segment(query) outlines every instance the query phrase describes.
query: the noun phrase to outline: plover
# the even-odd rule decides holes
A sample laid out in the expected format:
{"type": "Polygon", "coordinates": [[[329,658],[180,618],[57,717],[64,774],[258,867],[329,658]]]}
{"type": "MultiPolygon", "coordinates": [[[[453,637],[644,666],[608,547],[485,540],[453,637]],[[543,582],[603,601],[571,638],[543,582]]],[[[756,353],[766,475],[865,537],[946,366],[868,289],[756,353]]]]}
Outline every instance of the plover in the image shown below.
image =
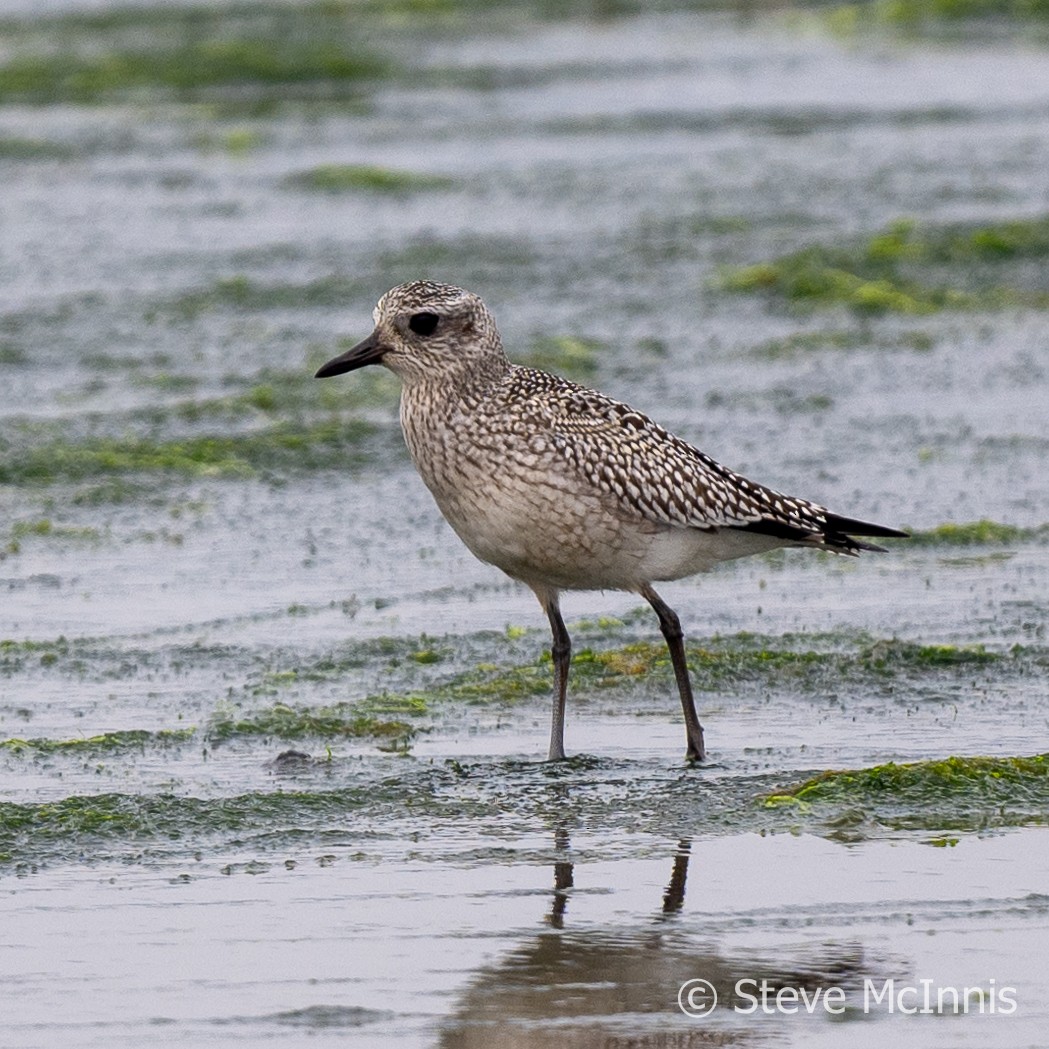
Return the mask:
{"type": "Polygon", "coordinates": [[[400,421],[411,458],[449,524],[476,556],[532,588],[551,623],[554,678],[549,760],[564,760],[564,722],[571,642],[558,605],[561,590],[615,589],[639,593],[654,609],[671,658],[684,716],[689,760],[705,759],[704,733],[695,709],[679,619],[651,584],[691,576],[724,561],[780,547],[797,546],[851,555],[885,548],[852,537],[905,537],[900,530],[837,515],[812,502],[784,495],[738,475],[626,404],[557,376],[509,362],[492,316],[479,297],[458,287],[420,279],[391,289],[378,301],[372,335],[319,368],[316,377],[329,377],[380,362],[402,379],[400,421]]]}

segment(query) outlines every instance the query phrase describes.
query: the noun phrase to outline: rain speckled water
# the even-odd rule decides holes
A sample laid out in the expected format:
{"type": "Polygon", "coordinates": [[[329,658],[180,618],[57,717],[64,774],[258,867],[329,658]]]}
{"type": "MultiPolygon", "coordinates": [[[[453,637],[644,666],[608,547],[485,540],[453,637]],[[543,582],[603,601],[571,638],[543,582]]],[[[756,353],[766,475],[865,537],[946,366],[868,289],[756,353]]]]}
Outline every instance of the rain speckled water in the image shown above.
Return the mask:
{"type": "Polygon", "coordinates": [[[1049,903],[1042,866],[1049,801],[1046,695],[1048,606],[1049,60],[1042,23],[954,21],[915,5],[748,11],[714,8],[338,3],[207,7],[11,4],[0,29],[0,901],[0,1043],[17,1047],[317,1043],[318,1038],[415,1047],[803,1046],[1040,1046],[1045,1040],[1049,903]],[[397,424],[397,382],[377,369],[315,383],[316,366],[369,332],[373,304],[389,286],[424,276],[477,291],[496,314],[509,354],[622,397],[735,470],[842,512],[912,530],[912,539],[858,560],[780,551],[664,588],[681,618],[711,760],[688,768],[672,673],[652,613],[629,594],[568,594],[564,607],[575,640],[564,764],[544,763],[551,682],[547,627],[532,594],[471,558],[441,518],[406,457],[397,424]]]}

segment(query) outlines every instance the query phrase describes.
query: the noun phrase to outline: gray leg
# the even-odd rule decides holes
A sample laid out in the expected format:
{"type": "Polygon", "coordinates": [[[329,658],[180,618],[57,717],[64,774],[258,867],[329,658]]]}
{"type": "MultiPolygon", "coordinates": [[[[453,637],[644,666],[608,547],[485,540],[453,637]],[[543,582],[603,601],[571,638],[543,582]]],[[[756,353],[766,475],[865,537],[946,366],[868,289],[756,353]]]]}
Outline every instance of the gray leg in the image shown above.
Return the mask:
{"type": "Polygon", "coordinates": [[[687,760],[700,761],[705,760],[705,751],[703,730],[696,712],[683,643],[683,634],[678,616],[656,593],[647,583],[639,592],[655,610],[670,654],[681,701],[687,734],[687,760]]]}
{"type": "Polygon", "coordinates": [[[551,650],[554,672],[553,703],[549,756],[550,761],[565,761],[564,740],[564,725],[568,677],[571,653],[571,641],[559,609],[559,593],[556,589],[534,588],[537,595],[547,615],[552,630],[552,646],[551,650]]]}

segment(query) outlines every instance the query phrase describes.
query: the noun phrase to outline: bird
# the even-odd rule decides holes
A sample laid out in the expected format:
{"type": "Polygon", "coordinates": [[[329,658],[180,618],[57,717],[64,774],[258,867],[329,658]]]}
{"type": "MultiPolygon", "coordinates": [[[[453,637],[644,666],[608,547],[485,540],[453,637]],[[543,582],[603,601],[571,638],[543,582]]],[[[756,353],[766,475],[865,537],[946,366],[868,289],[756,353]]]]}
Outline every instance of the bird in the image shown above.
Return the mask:
{"type": "Polygon", "coordinates": [[[735,473],[627,404],[556,375],[509,362],[493,317],[479,296],[461,288],[431,280],[414,280],[386,291],[373,312],[374,329],[368,337],[323,365],[315,374],[322,379],[380,363],[401,379],[400,422],[409,455],[447,522],[475,556],[531,588],[545,612],[552,635],[553,690],[549,761],[565,761],[564,724],[572,644],[559,607],[562,591],[615,590],[637,593],[653,608],[669,653],[684,716],[688,762],[702,762],[708,757],[703,728],[696,711],[679,617],[654,590],[653,583],[689,577],[725,561],[781,547],[802,547],[855,556],[863,551],[886,552],[886,548],[857,538],[907,537],[904,531],[835,514],[814,502],[784,495],[735,473]]]}

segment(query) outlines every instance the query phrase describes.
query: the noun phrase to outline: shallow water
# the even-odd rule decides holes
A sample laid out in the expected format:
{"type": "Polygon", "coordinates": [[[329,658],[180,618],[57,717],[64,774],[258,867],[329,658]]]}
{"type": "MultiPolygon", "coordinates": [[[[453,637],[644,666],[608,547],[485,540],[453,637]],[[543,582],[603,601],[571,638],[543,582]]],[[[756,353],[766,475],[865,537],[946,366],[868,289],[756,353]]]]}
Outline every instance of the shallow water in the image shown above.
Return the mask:
{"type": "Polygon", "coordinates": [[[310,857],[310,862],[234,867],[227,876],[188,870],[118,872],[108,877],[82,870],[25,885],[4,937],[20,959],[5,1020],[13,1045],[184,1043],[190,1041],[311,1043],[318,1037],[358,1036],[373,1045],[607,1045],[632,1036],[645,1045],[703,1044],[716,1033],[722,1044],[877,1045],[892,1037],[913,1045],[1039,1044],[1048,904],[1030,860],[1033,830],[938,850],[875,841],[850,849],[812,837],[721,837],[683,845],[631,836],[615,844],[627,855],[600,859],[612,843],[581,837],[560,862],[551,844],[524,838],[490,858],[449,863],[441,854],[464,843],[454,832],[421,848],[392,847],[385,855],[310,857]],[[747,978],[809,988],[841,988],[848,1004],[844,1015],[754,1015],[747,984],[733,1000],[731,989],[747,978]],[[925,1007],[923,980],[933,988],[978,988],[987,994],[985,1012],[960,1016],[896,1011],[925,1007]],[[709,1017],[687,1018],[674,1005],[679,985],[695,978],[710,980],[729,1004],[709,1017]],[[53,1011],[56,984],[76,996],[76,1017],[53,1011]],[[1017,1012],[991,1013],[991,991],[999,1008],[1018,1002],[1017,1012]]]}
{"type": "MultiPolygon", "coordinates": [[[[1042,1045],[1045,1022],[1045,790],[1034,780],[995,796],[941,782],[909,796],[847,795],[826,806],[762,801],[823,771],[966,755],[1021,756],[1047,752],[1047,312],[1031,305],[907,315],[796,308],[723,290],[719,269],[876,233],[898,218],[979,223],[1041,216],[1049,199],[1049,52],[1024,31],[915,41],[886,33],[840,40],[820,21],[673,12],[592,19],[407,20],[378,13],[360,32],[396,66],[350,101],[132,96],[91,105],[0,100],[0,501],[0,739],[0,793],[2,1038],[10,1046],[360,1042],[407,1046],[1042,1045]],[[581,378],[634,403],[736,469],[844,512],[918,530],[987,518],[1027,530],[998,542],[921,541],[856,561],[787,553],[725,566],[709,576],[660,588],[685,624],[712,761],[686,769],[670,670],[649,652],[656,625],[629,594],[567,595],[577,655],[569,709],[567,766],[546,767],[548,642],[534,597],[472,559],[443,523],[406,459],[395,422],[396,386],[372,375],[312,383],[316,365],[368,331],[373,302],[392,284],[421,275],[468,285],[493,307],[512,358],[524,359],[557,338],[583,339],[581,378]],[[452,180],[443,189],[310,191],[292,178],[323,164],[365,164],[452,180]],[[844,1014],[746,1013],[735,984],[749,978],[809,993],[842,987],[844,1014]],[[406,726],[400,736],[280,730],[274,716],[323,710],[406,726]],[[926,1013],[909,1014],[863,996],[886,984],[946,995],[926,1013]],[[707,978],[721,1000],[712,1016],[687,1017],[676,1004],[682,983],[707,978]]],[[[1037,257],[994,272],[995,285],[1044,286],[1037,257]]],[[[956,266],[959,287],[983,277],[956,266]]]]}

